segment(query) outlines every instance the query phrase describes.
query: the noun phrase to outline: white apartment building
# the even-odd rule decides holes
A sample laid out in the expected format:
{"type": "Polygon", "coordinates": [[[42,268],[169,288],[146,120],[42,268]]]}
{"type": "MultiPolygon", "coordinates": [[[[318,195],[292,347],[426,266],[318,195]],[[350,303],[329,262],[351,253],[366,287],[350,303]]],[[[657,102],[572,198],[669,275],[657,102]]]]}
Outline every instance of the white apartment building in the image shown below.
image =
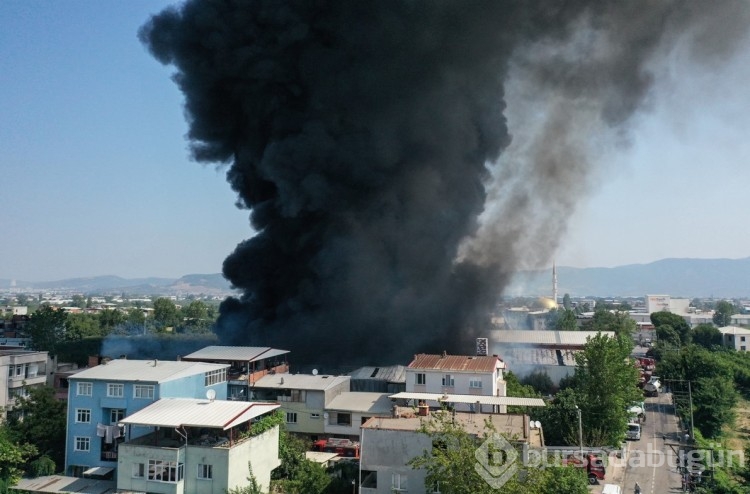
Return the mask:
{"type": "Polygon", "coordinates": [[[30,388],[45,386],[47,379],[47,369],[53,365],[48,361],[48,351],[13,350],[0,350],[0,375],[7,376],[7,380],[0,381],[0,407],[3,411],[3,419],[6,412],[14,406],[17,398],[27,396],[30,388]]]}

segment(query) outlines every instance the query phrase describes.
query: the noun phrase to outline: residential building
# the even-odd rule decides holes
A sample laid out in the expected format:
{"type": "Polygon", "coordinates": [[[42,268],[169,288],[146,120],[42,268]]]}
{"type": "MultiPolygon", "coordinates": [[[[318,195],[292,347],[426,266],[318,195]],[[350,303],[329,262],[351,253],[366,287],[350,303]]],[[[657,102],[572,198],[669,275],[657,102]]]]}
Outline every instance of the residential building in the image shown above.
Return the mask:
{"type": "Polygon", "coordinates": [[[47,382],[47,369],[52,367],[52,363],[49,359],[47,351],[34,351],[19,349],[1,349],[0,354],[0,375],[8,376],[7,380],[0,381],[0,408],[2,412],[2,418],[5,418],[7,411],[13,408],[18,398],[27,396],[30,388],[44,386],[47,382]]]}
{"type": "Polygon", "coordinates": [[[324,417],[324,432],[326,436],[358,440],[360,435],[360,426],[372,417],[388,417],[392,416],[395,404],[391,400],[388,393],[352,392],[343,392],[331,400],[325,408],[324,417]]]}
{"type": "Polygon", "coordinates": [[[269,401],[280,402],[282,410],[285,414],[287,428],[290,432],[307,435],[314,441],[324,437],[325,433],[325,421],[324,414],[327,407],[335,397],[350,390],[350,376],[339,376],[304,374],[277,374],[265,376],[256,381],[250,392],[250,401],[269,401]]]}
{"type": "Polygon", "coordinates": [[[685,298],[673,298],[668,295],[646,295],[646,312],[649,314],[656,312],[666,311],[681,315],[688,313],[688,309],[690,304],[690,300],[685,298]]]}
{"type": "Polygon", "coordinates": [[[733,326],[718,328],[722,335],[722,342],[725,347],[732,348],[738,351],[747,351],[750,346],[750,329],[733,326]]]}
{"type": "Polygon", "coordinates": [[[118,491],[166,494],[203,494],[222,493],[249,485],[248,478],[251,472],[263,492],[268,492],[272,470],[280,465],[279,454],[279,429],[277,425],[254,435],[251,424],[280,407],[277,403],[255,403],[211,399],[163,398],[121,420],[120,423],[129,428],[127,440],[120,444],[118,467],[116,479],[118,491]]]}
{"type": "Polygon", "coordinates": [[[289,373],[289,366],[286,360],[286,356],[290,351],[264,347],[222,346],[209,346],[181,358],[184,361],[192,361],[229,364],[229,376],[228,395],[230,399],[247,401],[250,389],[260,378],[270,374],[289,373]]]}
{"type": "Polygon", "coordinates": [[[395,393],[402,392],[406,390],[405,384],[406,380],[405,373],[405,366],[401,365],[392,365],[384,367],[362,367],[350,373],[351,379],[350,391],[356,391],[382,393],[395,393]]]}
{"type": "MultiPolygon", "coordinates": [[[[486,396],[506,396],[506,384],[503,378],[503,371],[505,364],[497,355],[483,356],[449,355],[444,352],[440,355],[428,354],[417,354],[406,369],[406,393],[429,393],[486,396]]],[[[471,407],[467,405],[462,405],[459,410],[469,411],[471,407]]]]}
{"type": "MultiPolygon", "coordinates": [[[[372,418],[362,425],[360,443],[362,447],[360,461],[361,468],[360,487],[360,494],[390,494],[394,492],[433,493],[439,492],[439,486],[425,486],[426,471],[422,469],[414,469],[408,464],[411,460],[432,450],[432,440],[429,435],[419,432],[421,428],[436,419],[436,414],[431,413],[426,416],[401,416],[397,418],[372,418]]],[[[529,448],[543,449],[543,435],[540,430],[532,427],[528,416],[467,413],[457,412],[451,415],[451,420],[469,434],[481,438],[486,434],[485,421],[490,421],[496,432],[513,439],[511,443],[521,451],[520,455],[523,460],[529,448]]]]}
{"type": "Polygon", "coordinates": [[[103,359],[100,364],[68,376],[68,407],[66,449],[66,473],[78,477],[93,468],[102,467],[96,471],[103,475],[110,474],[117,466],[119,445],[124,441],[123,430],[119,425],[123,419],[163,398],[203,398],[210,392],[216,399],[223,400],[227,399],[227,364],[151,360],[103,359]]]}

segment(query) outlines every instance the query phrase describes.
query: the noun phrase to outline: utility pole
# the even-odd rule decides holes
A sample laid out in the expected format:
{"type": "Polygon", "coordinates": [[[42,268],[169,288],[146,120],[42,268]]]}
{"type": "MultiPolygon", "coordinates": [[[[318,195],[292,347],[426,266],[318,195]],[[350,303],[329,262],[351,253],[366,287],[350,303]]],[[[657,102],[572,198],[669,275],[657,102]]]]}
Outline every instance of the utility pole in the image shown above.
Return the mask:
{"type": "Polygon", "coordinates": [[[688,384],[689,405],[690,409],[690,436],[693,441],[695,437],[694,434],[693,408],[692,397],[691,386],[691,382],[687,380],[688,384]]]}
{"type": "Polygon", "coordinates": [[[581,409],[576,405],[577,416],[578,420],[579,432],[579,445],[580,449],[581,457],[583,457],[583,445],[582,430],[582,426],[581,409]]]}

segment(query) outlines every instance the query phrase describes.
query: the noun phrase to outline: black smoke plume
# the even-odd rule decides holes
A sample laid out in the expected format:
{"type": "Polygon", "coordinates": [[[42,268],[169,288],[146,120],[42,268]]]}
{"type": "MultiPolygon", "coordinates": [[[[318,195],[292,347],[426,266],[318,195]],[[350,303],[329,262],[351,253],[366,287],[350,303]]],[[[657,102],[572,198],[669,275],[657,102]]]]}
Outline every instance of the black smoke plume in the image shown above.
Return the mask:
{"type": "Polygon", "coordinates": [[[579,196],[591,186],[584,178],[591,171],[590,136],[608,128],[622,140],[629,118],[643,105],[653,79],[649,67],[678,40],[695,46],[694,56],[715,59],[728,55],[747,21],[747,3],[658,0],[605,1],[503,0],[338,0],[199,0],[164,10],[143,27],[139,36],[159,62],[177,67],[174,79],[184,93],[192,155],[197,161],[228,164],[227,178],[238,195],[238,206],[250,209],[254,236],[239,244],[223,265],[224,274],[244,295],[223,303],[218,331],[227,344],[260,344],[292,349],[294,362],[405,362],[415,351],[471,352],[473,339],[489,326],[489,314],[513,272],[524,263],[542,263],[550,257],[579,196]],[[511,140],[505,113],[510,88],[516,99],[518,148],[503,155],[511,140]]]}

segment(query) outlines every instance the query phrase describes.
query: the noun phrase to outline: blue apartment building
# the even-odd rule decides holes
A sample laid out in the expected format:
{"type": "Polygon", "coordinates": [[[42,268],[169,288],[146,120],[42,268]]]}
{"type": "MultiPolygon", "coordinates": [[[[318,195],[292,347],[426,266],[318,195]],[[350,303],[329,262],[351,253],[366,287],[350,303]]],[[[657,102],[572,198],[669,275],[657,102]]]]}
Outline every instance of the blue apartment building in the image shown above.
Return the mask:
{"type": "Polygon", "coordinates": [[[123,419],[163,398],[205,398],[209,395],[217,400],[227,400],[227,372],[230,365],[199,362],[147,360],[129,360],[122,358],[103,362],[99,365],[77,372],[69,377],[65,473],[76,477],[87,476],[109,479],[113,478],[117,465],[119,444],[149,432],[136,428],[130,430],[119,424],[123,419]]]}

